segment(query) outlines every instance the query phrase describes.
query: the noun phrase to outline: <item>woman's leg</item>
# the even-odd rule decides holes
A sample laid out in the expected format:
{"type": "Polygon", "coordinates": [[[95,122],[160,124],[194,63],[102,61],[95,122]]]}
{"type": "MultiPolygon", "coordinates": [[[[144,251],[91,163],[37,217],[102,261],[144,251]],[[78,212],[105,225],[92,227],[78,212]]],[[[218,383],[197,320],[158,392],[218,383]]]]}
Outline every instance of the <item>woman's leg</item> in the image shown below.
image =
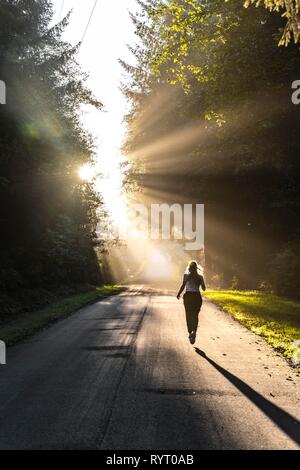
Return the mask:
{"type": "Polygon", "coordinates": [[[194,326],[192,313],[190,311],[186,311],[186,320],[188,332],[190,334],[193,330],[193,326],[194,326]]]}
{"type": "Polygon", "coordinates": [[[195,303],[194,310],[192,316],[192,328],[195,333],[197,332],[199,319],[199,314],[202,304],[202,298],[200,295],[199,298],[195,299],[195,303]]]}
{"type": "Polygon", "coordinates": [[[193,326],[193,321],[191,308],[190,303],[190,297],[186,292],[183,297],[185,310],[186,318],[186,322],[189,335],[193,330],[192,328],[193,326]]]}
{"type": "Polygon", "coordinates": [[[192,331],[197,332],[198,324],[198,318],[199,312],[197,311],[193,311],[191,315],[191,325],[192,331]]]}

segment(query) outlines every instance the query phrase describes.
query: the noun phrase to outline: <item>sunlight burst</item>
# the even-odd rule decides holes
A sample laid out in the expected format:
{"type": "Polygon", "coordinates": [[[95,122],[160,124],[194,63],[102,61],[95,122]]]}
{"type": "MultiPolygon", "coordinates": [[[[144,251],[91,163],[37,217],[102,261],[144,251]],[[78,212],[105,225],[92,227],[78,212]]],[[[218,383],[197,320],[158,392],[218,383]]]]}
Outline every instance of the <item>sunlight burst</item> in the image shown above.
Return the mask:
{"type": "Polygon", "coordinates": [[[78,174],[81,180],[82,180],[86,182],[91,182],[96,176],[95,168],[92,165],[88,164],[83,164],[78,170],[78,174]]]}

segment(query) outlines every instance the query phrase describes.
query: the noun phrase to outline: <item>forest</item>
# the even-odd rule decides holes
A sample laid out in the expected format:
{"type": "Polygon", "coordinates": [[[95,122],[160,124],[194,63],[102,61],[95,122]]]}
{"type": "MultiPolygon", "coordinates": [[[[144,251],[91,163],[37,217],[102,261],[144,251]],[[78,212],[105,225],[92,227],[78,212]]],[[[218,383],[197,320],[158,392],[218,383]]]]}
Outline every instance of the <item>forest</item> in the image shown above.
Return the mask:
{"type": "Polygon", "coordinates": [[[74,48],[62,40],[62,35],[69,21],[69,14],[56,25],[52,25],[53,11],[52,2],[48,0],[0,0],[0,78],[6,85],[6,104],[0,107],[0,194],[1,199],[0,218],[0,285],[2,313],[14,311],[21,305],[26,309],[26,305],[38,307],[51,298],[51,292],[74,285],[103,284],[103,278],[99,264],[97,250],[102,250],[95,233],[98,220],[97,212],[101,202],[101,197],[90,184],[82,181],[78,176],[78,167],[94,160],[94,145],[91,137],[80,121],[81,105],[86,104],[101,110],[103,106],[86,86],[86,75],[76,60],[79,45],[74,48]]]}
{"type": "Polygon", "coordinates": [[[127,117],[128,131],[124,149],[133,162],[134,176],[147,193],[161,192],[161,199],[205,204],[205,268],[208,281],[213,287],[226,288],[272,290],[281,295],[299,297],[300,288],[299,175],[299,108],[292,103],[292,83],[300,76],[299,59],[297,3],[290,2],[289,14],[282,17],[284,2],[266,2],[255,8],[250,1],[247,9],[241,0],[204,0],[167,1],[152,0],[140,3],[142,13],[132,16],[139,41],[137,47],[133,48],[137,64],[122,63],[129,78],[123,89],[133,106],[127,117]]]}
{"type": "MultiPolygon", "coordinates": [[[[246,458],[255,464],[274,456],[278,464],[279,451],[300,450],[300,162],[300,0],[0,0],[0,450],[26,450],[67,451],[85,459],[93,452],[99,465],[198,464],[208,450],[210,463],[214,455],[231,465],[235,449],[243,467],[246,458]]],[[[281,464],[288,465],[286,452],[281,464]]]]}
{"type": "MultiPolygon", "coordinates": [[[[131,167],[123,191],[133,183],[143,192],[160,193],[160,199],[172,202],[205,204],[205,271],[208,284],[216,288],[260,289],[291,297],[300,297],[299,163],[300,138],[299,129],[299,107],[292,102],[292,83],[300,78],[298,1],[244,2],[240,0],[150,0],[138,2],[140,11],[132,16],[137,42],[129,48],[135,59],[133,64],[120,59],[126,75],[122,88],[130,104],[130,110],[126,117],[127,132],[122,150],[131,167]]],[[[105,215],[102,198],[92,184],[79,178],[78,168],[95,160],[95,147],[92,137],[82,124],[81,109],[84,104],[102,111],[103,105],[86,85],[87,75],[76,60],[80,44],[73,46],[61,39],[70,19],[70,14],[53,24],[53,6],[51,0],[0,0],[0,79],[6,86],[6,104],[0,106],[0,189],[1,197],[0,220],[0,301],[4,314],[18,307],[9,304],[12,297],[24,308],[38,307],[56,291],[70,292],[86,285],[102,285],[113,280],[100,258],[107,248],[96,236],[96,226],[105,215]]]]}

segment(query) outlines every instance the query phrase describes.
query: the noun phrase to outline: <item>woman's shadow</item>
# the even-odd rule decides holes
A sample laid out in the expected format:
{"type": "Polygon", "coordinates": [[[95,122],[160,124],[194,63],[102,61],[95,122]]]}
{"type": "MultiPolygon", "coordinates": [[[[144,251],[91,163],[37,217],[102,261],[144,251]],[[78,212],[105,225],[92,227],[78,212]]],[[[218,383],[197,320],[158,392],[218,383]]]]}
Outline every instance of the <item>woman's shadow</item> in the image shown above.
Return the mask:
{"type": "Polygon", "coordinates": [[[241,392],[259,408],[281,429],[295,442],[300,446],[300,422],[294,417],[262,396],[261,394],[257,392],[243,381],[208,357],[205,352],[196,347],[195,348],[195,352],[206,360],[228,380],[241,392]]]}

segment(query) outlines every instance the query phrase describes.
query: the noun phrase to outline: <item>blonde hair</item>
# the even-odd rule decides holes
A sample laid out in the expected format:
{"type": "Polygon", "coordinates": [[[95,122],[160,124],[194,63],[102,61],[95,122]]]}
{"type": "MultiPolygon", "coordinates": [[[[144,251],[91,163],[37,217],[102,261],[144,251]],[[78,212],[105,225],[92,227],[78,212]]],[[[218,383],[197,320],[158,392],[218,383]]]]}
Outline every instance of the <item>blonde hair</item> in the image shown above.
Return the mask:
{"type": "Polygon", "coordinates": [[[195,273],[199,274],[203,274],[203,270],[202,266],[198,264],[196,260],[190,260],[188,264],[186,270],[186,274],[191,274],[195,273]]]}

